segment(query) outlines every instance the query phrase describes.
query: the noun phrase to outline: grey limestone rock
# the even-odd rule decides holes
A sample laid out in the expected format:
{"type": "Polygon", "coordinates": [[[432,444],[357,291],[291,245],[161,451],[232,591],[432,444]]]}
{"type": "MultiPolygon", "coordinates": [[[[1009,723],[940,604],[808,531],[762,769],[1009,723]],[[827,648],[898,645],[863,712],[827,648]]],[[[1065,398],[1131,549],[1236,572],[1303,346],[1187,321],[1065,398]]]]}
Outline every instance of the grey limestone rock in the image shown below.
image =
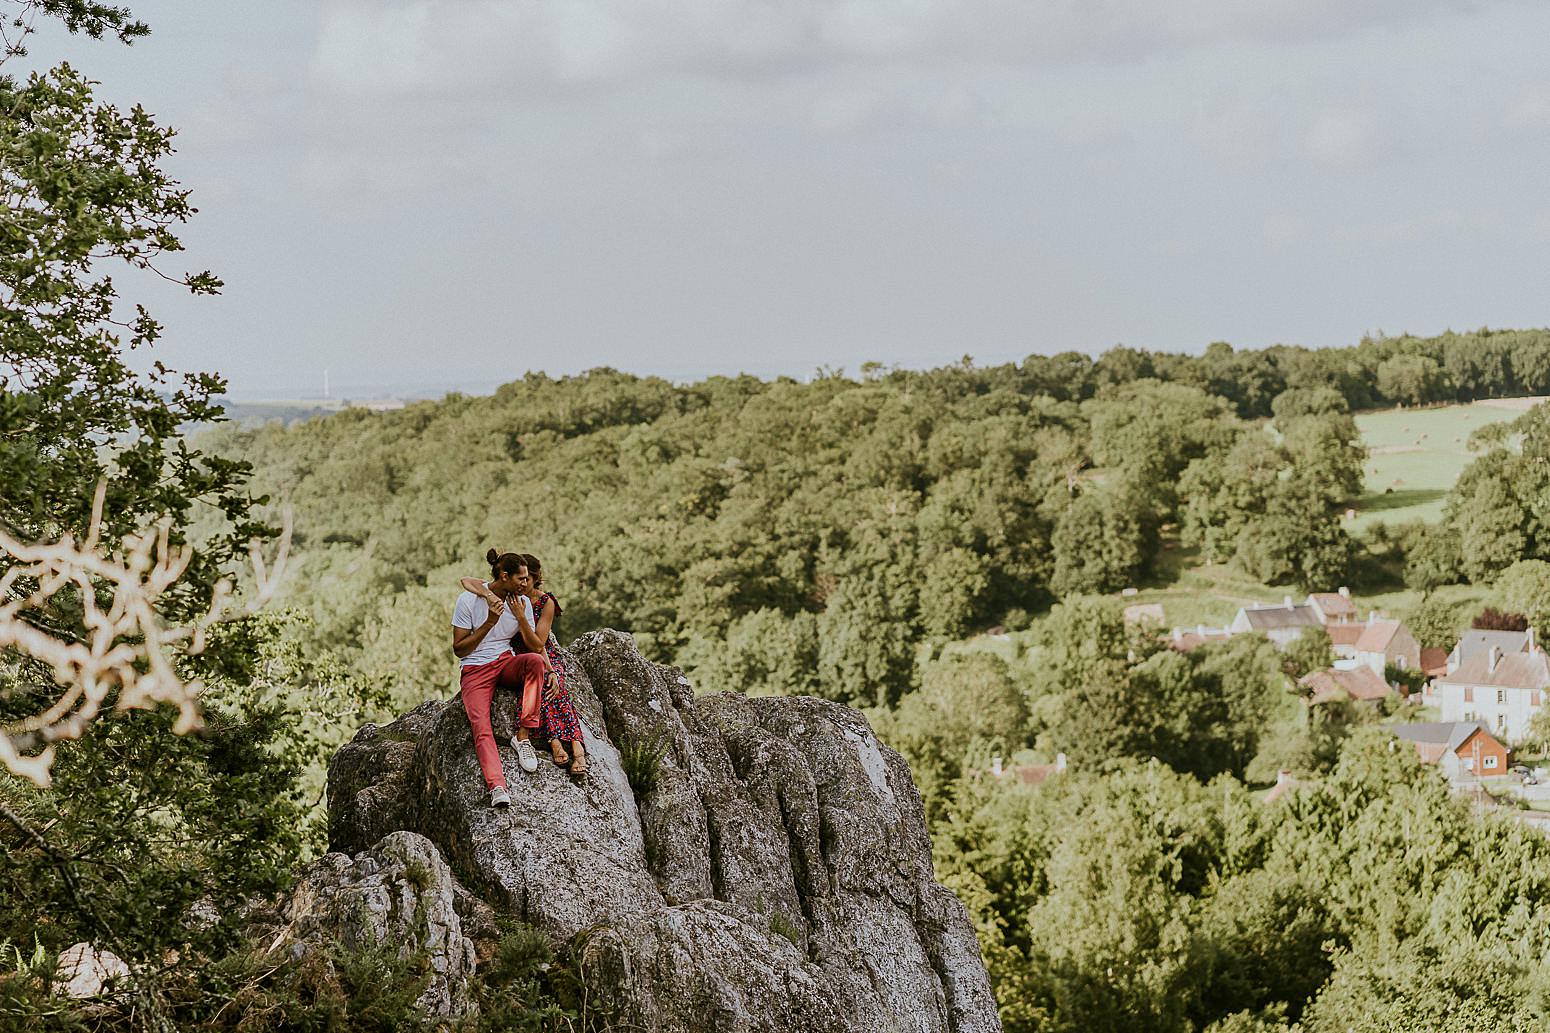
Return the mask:
{"type": "MultiPolygon", "coordinates": [[[[592,773],[580,783],[545,760],[535,774],[523,774],[509,745],[501,748],[513,801],[509,811],[488,808],[467,720],[457,699],[424,704],[388,726],[367,726],[333,758],[328,791],[332,850],[359,852],[393,829],[413,830],[435,843],[461,881],[498,912],[515,915],[571,947],[587,982],[614,1011],[620,1027],[677,1033],[781,1031],[951,1033],[994,1033],[1001,1030],[989,981],[965,909],[934,877],[921,801],[906,765],[854,710],[814,698],[697,697],[681,672],[645,661],[627,634],[605,630],[581,637],[567,655],[570,690],[585,726],[592,773]],[[664,752],[656,785],[638,801],[626,777],[618,748],[633,741],[656,742],[664,752]]],[[[512,733],[514,700],[497,697],[493,717],[500,742],[512,733]]]]}
{"type": "Polygon", "coordinates": [[[468,1014],[474,1007],[466,992],[475,968],[475,945],[466,934],[456,901],[460,888],[442,856],[431,841],[413,832],[397,831],[384,836],[374,847],[351,856],[333,851],[306,867],[279,908],[280,933],[273,947],[289,942],[302,952],[336,941],[353,948],[396,945],[401,958],[423,953],[431,970],[429,984],[418,1004],[429,1016],[454,1017],[468,1014]]]}

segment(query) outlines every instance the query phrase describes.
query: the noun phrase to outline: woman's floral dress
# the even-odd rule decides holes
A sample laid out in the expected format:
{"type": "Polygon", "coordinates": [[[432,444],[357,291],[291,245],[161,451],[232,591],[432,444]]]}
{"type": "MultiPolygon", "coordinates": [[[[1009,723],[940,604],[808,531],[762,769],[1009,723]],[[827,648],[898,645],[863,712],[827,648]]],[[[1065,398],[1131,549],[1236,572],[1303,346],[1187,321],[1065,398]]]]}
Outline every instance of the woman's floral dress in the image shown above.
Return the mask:
{"type": "MultiPolygon", "coordinates": [[[[556,674],[556,687],[552,694],[546,693],[541,697],[540,712],[541,721],[548,737],[566,742],[584,742],[581,723],[577,715],[566,687],[566,674],[563,662],[559,653],[555,636],[551,633],[546,645],[547,657],[556,674]]],[[[558,617],[559,605],[554,595],[546,592],[541,597],[534,611],[535,626],[548,606],[554,606],[558,617]]]]}

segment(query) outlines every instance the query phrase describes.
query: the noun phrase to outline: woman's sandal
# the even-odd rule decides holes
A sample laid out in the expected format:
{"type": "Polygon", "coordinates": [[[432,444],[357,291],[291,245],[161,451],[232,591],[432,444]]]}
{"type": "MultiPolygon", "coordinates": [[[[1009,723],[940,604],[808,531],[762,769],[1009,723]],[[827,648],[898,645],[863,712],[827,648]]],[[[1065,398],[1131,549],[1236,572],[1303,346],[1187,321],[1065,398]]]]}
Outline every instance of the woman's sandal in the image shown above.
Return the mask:
{"type": "Polygon", "coordinates": [[[550,757],[557,767],[564,768],[569,768],[573,763],[575,758],[565,751],[562,745],[560,752],[564,759],[561,759],[555,755],[552,745],[550,751],[550,757]]]}
{"type": "Polygon", "coordinates": [[[589,770],[588,757],[584,754],[574,755],[568,770],[570,775],[578,780],[583,779],[589,770]]]}

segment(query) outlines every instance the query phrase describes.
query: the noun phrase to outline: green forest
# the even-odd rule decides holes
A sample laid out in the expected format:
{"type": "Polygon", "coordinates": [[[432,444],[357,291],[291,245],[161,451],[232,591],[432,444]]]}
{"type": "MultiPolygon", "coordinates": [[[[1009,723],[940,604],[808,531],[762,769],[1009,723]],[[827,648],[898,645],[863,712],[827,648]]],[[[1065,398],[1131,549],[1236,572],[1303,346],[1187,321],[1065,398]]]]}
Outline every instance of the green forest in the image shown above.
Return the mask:
{"type": "Polygon", "coordinates": [[[1127,585],[1164,583],[1181,553],[1231,564],[1256,581],[1299,589],[1413,590],[1422,601],[1407,617],[1430,645],[1450,645],[1481,596],[1527,613],[1550,601],[1533,501],[1544,496],[1543,407],[1485,431],[1439,525],[1378,526],[1359,538],[1344,531],[1339,512],[1360,492],[1363,451],[1351,417],[1353,403],[1393,403],[1347,389],[1412,356],[1446,369],[1496,353],[1495,391],[1527,391],[1510,356],[1529,369],[1545,333],[1485,333],[1317,350],[1033,357],[1016,366],[829,374],[805,382],[735,379],[679,385],[605,370],[563,380],[531,375],[482,397],[208,435],[204,448],[253,464],[253,485],[294,507],[300,589],[284,640],[386,692],[398,710],[450,689],[453,671],[442,644],[452,588],[488,545],[534,552],[566,606],[565,637],[603,626],[628,629],[657,660],[683,666],[700,691],[815,694],[866,709],[880,733],[909,759],[933,823],[939,871],[974,909],[1008,1029],[1419,1029],[1452,1006],[1476,1010],[1483,1030],[1532,1027],[1540,927],[1531,885],[1477,886],[1536,864],[1504,855],[1544,849],[1539,835],[1471,816],[1413,757],[1395,755],[1357,707],[1302,707],[1290,678],[1330,662],[1317,645],[1285,655],[1253,635],[1180,655],[1122,620],[1114,593],[1127,585]],[[1050,762],[1058,752],[1079,759],[1076,777],[1033,787],[985,777],[993,756],[1050,762]],[[1284,768],[1318,781],[1318,792],[1266,807],[1256,793],[1284,768]],[[1512,987],[1469,976],[1506,965],[1512,987]],[[1238,383],[1268,384],[1269,404],[1245,396],[1238,383]],[[1010,628],[1006,641],[971,636],[1010,628]]]}
{"type": "MultiPolygon", "coordinates": [[[[1328,644],[1311,640],[1283,654],[1255,635],[1176,653],[1152,626],[1125,623],[1119,591],[1174,583],[1191,564],[1225,564],[1264,586],[1415,595],[1408,619],[1427,645],[1449,645],[1483,600],[1540,622],[1550,609],[1550,409],[1486,428],[1438,523],[1345,529],[1366,460],[1353,412],[1550,393],[1550,330],[1371,338],[1343,347],[1039,353],[1013,365],[818,372],[808,380],[719,377],[681,383],[605,369],[571,377],[517,376],[489,397],[452,396],[387,413],[352,410],[288,425],[223,426],[217,374],[133,373],[126,359],[163,332],[134,290],[156,272],[198,295],[221,289],[216,275],[176,269],[191,194],[163,171],[174,136],[143,111],[104,104],[85,75],[64,66],[0,80],[0,141],[8,203],[0,265],[0,760],[0,1029],[366,1030],[411,1028],[414,975],[385,954],[338,957],[326,977],[307,962],[270,964],[226,917],[276,890],[328,841],[320,795],[327,758],[360,727],[456,690],[446,627],[459,576],[481,574],[487,547],[535,553],[563,606],[562,640],[605,626],[629,631],[645,654],[683,669],[699,692],[815,695],[860,709],[912,767],[931,827],[937,874],[970,909],[1008,1031],[1518,1031],[1550,1026],[1550,840],[1469,805],[1354,705],[1303,706],[1292,679],[1329,662],[1328,644]],[[89,939],[136,966],[133,994],[108,1010],[74,1009],[47,992],[61,950],[89,939]],[[997,763],[1048,764],[1063,754],[1071,770],[1039,784],[991,775],[997,763]],[[231,602],[263,598],[280,549],[290,551],[283,584],[262,609],[231,602]],[[1263,797],[1282,769],[1303,783],[1274,802],[1263,797]],[[198,682],[198,714],[172,688],[198,682]]],[[[485,977],[491,999],[565,998],[562,960],[517,928],[485,977]]],[[[46,0],[28,9],[88,36],[132,41],[147,30],[125,10],[81,0],[46,0]]],[[[556,1012],[490,1007],[486,1029],[558,1029],[556,1012]]]]}

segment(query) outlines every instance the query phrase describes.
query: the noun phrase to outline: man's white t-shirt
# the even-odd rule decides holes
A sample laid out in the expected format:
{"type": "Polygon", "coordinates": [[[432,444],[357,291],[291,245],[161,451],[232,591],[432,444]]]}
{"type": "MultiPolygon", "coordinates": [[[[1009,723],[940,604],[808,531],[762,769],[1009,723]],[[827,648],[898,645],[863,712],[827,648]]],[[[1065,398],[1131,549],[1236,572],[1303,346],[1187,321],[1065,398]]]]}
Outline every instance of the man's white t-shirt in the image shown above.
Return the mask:
{"type": "MultiPolygon", "coordinates": [[[[494,625],[476,647],[459,662],[463,668],[487,664],[496,660],[503,654],[511,651],[512,640],[520,634],[520,625],[509,603],[494,625]]],[[[452,621],[453,626],[464,629],[472,629],[482,626],[489,616],[489,607],[481,597],[472,592],[464,591],[456,600],[452,621]]],[[[525,596],[517,596],[530,624],[533,624],[531,601],[525,596]]]]}

